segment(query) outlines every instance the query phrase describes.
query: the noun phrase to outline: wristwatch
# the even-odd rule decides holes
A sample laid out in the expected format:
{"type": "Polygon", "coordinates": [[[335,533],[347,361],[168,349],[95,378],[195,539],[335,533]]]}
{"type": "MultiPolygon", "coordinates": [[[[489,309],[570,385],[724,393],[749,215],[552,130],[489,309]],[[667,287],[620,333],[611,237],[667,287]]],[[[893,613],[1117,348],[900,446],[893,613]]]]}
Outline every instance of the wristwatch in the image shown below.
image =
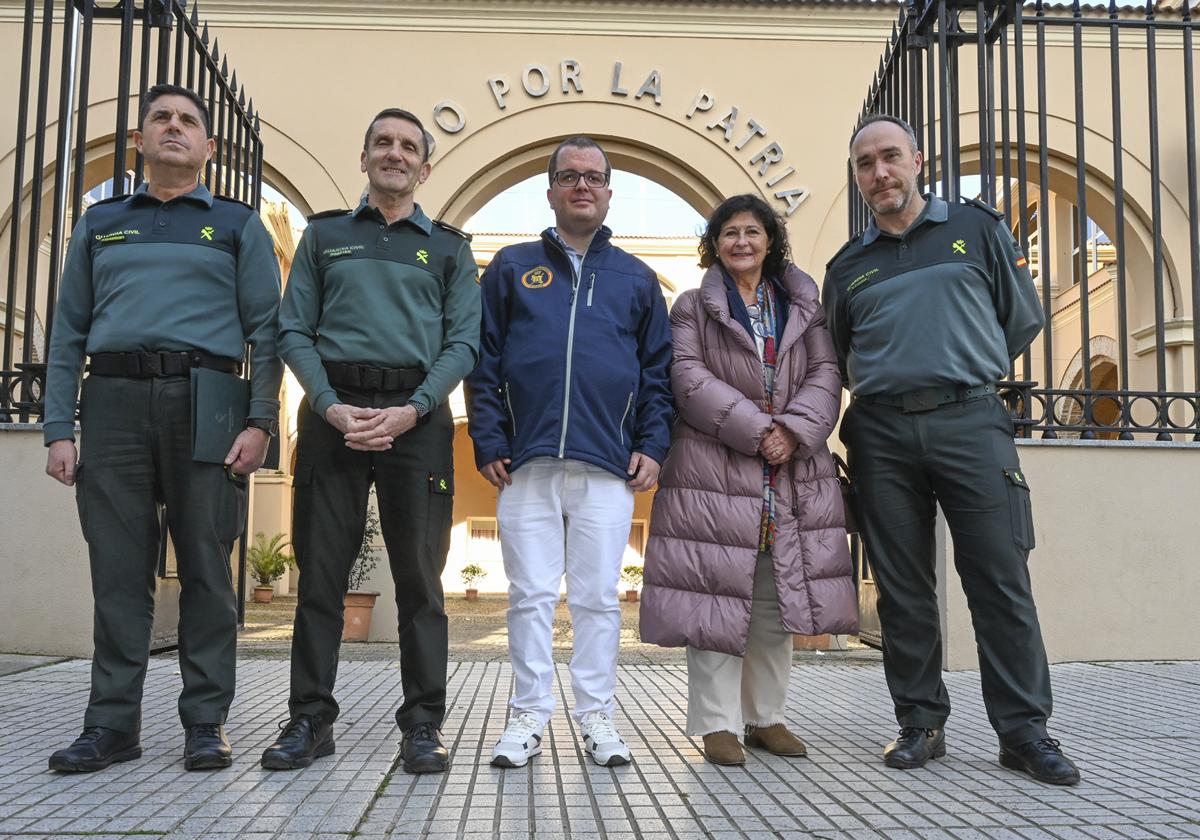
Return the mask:
{"type": "Polygon", "coordinates": [[[246,428],[253,428],[258,429],[266,433],[270,439],[277,437],[279,428],[277,420],[273,419],[253,418],[248,418],[245,424],[246,428]]]}

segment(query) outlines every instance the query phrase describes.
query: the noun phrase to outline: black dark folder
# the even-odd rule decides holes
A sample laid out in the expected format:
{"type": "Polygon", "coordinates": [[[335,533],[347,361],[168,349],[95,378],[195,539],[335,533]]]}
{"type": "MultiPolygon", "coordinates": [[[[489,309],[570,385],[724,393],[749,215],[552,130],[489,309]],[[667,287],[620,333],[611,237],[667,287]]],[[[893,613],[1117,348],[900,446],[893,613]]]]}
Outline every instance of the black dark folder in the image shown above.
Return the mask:
{"type": "Polygon", "coordinates": [[[192,425],[192,438],[193,460],[223,464],[236,438],[245,429],[250,397],[250,385],[248,381],[233,374],[197,367],[191,371],[192,425]]]}

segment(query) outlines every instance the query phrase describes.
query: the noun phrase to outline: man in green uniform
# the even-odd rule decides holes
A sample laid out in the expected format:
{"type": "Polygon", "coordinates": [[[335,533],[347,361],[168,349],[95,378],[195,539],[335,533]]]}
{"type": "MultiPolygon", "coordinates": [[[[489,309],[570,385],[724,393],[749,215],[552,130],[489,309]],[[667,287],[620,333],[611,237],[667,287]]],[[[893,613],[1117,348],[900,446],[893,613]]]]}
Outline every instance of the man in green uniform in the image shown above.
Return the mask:
{"type": "Polygon", "coordinates": [[[152,631],[156,567],[161,537],[158,504],[164,504],[177,555],[180,586],[179,662],[183,683],[178,712],[186,729],[185,768],[220,768],[231,764],[231,750],[223,728],[234,693],[237,611],[229,558],[245,521],[246,476],[262,465],[276,423],[282,366],[275,352],[280,275],[271,240],[255,210],[239,202],[214,196],[197,180],[199,171],[214,150],[207,107],[192,91],[172,85],[157,85],[144,96],[134,140],[145,161],[147,181],[132,194],[94,204],[75,227],[65,263],[49,355],[44,422],[48,474],[76,490],[81,526],[89,547],[95,615],[91,695],[80,738],[48,759],[52,770],[91,771],[140,756],[140,706],[152,631]],[[190,371],[197,366],[239,372],[246,342],[251,345],[251,396],[247,426],[237,437],[223,465],[192,460],[190,371]],[[76,397],[85,353],[91,360],[80,398],[82,452],[77,462],[74,438],[76,397]]]}
{"type": "Polygon", "coordinates": [[[370,486],[376,486],[382,530],[397,592],[403,699],[395,718],[402,733],[403,767],[408,773],[445,771],[449,758],[439,734],[445,711],[448,635],[441,580],[449,544],[453,496],[453,420],[446,398],[476,363],[481,315],[477,270],[465,233],[428,218],[414,200],[415,191],[430,175],[430,138],[414,114],[390,108],[377,115],[368,126],[360,161],[370,186],[356,210],[327,212],[312,217],[299,245],[281,309],[279,346],[282,355],[303,386],[308,400],[300,410],[292,538],[301,577],[291,663],[290,722],[261,759],[266,769],[296,769],[334,751],[332,725],[340,710],[333,695],[348,576],[362,541],[370,486]]]}
{"type": "Polygon", "coordinates": [[[886,675],[901,731],[883,753],[887,766],[912,769],[945,754],[943,726],[951,708],[941,673],[941,643],[933,564],[935,503],[940,504],[953,539],[954,559],[972,615],[980,657],[982,691],[991,724],[1000,738],[1000,763],[1048,783],[1070,785],[1079,782],[1078,770],[1046,733],[1052,702],[1047,662],[1026,563],[1034,538],[1029,491],[1015,451],[1012,421],[994,386],[1043,326],[1043,316],[1026,262],[999,213],[980,203],[951,204],[917,191],[915,180],[923,159],[911,128],[898,118],[879,116],[867,119],[851,139],[850,154],[860,192],[873,213],[866,231],[843,247],[827,267],[823,301],[846,384],[855,399],[842,420],[841,436],[847,448],[868,555],[878,583],[886,675]]]}

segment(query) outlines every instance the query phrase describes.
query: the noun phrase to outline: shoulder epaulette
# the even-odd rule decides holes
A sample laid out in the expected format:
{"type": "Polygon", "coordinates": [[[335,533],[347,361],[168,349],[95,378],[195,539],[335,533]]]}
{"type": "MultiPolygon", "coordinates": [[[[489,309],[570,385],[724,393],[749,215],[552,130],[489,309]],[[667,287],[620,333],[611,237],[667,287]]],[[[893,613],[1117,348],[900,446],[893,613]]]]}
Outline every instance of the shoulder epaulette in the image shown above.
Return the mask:
{"type": "Polygon", "coordinates": [[[432,223],[437,226],[461,237],[468,242],[472,241],[472,235],[440,219],[433,219],[432,223]]]}
{"type": "Polygon", "coordinates": [[[253,212],[257,212],[254,207],[247,203],[238,199],[232,197],[221,195],[213,195],[214,200],[219,200],[225,202],[239,205],[253,212]]]}
{"type": "Polygon", "coordinates": [[[827,271],[831,265],[850,247],[860,239],[862,234],[860,233],[856,234],[840,248],[826,264],[827,271]]]}
{"type": "Polygon", "coordinates": [[[348,215],[352,212],[348,209],[336,209],[316,213],[307,217],[307,221],[311,222],[322,219],[348,215]]]}
{"type": "Polygon", "coordinates": [[[89,208],[105,204],[123,201],[129,198],[131,194],[120,194],[96,201],[89,205],[89,208]]]}
{"type": "Polygon", "coordinates": [[[960,196],[961,201],[966,205],[971,206],[983,211],[996,218],[1001,219],[1005,218],[1005,214],[991,206],[977,199],[960,196]]]}

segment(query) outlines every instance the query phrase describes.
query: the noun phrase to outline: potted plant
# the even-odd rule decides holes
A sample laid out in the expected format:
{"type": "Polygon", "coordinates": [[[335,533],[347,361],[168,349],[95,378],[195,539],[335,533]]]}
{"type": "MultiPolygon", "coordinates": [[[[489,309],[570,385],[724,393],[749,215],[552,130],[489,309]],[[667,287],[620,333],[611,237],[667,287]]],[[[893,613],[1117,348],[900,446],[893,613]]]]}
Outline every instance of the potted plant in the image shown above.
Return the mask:
{"type": "Polygon", "coordinates": [[[254,588],[254,601],[258,603],[270,603],[274,593],[274,582],[284,575],[294,563],[294,558],[282,550],[290,545],[283,533],[278,533],[268,540],[263,532],[257,532],[253,542],[247,549],[247,563],[252,576],[258,583],[254,588]]]}
{"type": "Polygon", "coordinates": [[[627,585],[625,601],[630,602],[636,602],[638,599],[638,591],[642,585],[643,575],[643,567],[639,565],[626,565],[621,572],[621,578],[627,585]]]}
{"type": "Polygon", "coordinates": [[[367,641],[373,607],[379,593],[362,591],[362,587],[378,563],[379,554],[374,542],[382,533],[379,518],[373,503],[368,503],[362,542],[349,574],[348,591],[344,600],[344,620],[342,641],[367,641]]]}
{"type": "Polygon", "coordinates": [[[475,586],[476,582],[486,576],[485,570],[479,564],[471,563],[461,569],[460,574],[465,587],[465,596],[467,601],[476,601],[478,598],[478,590],[475,586]]]}

